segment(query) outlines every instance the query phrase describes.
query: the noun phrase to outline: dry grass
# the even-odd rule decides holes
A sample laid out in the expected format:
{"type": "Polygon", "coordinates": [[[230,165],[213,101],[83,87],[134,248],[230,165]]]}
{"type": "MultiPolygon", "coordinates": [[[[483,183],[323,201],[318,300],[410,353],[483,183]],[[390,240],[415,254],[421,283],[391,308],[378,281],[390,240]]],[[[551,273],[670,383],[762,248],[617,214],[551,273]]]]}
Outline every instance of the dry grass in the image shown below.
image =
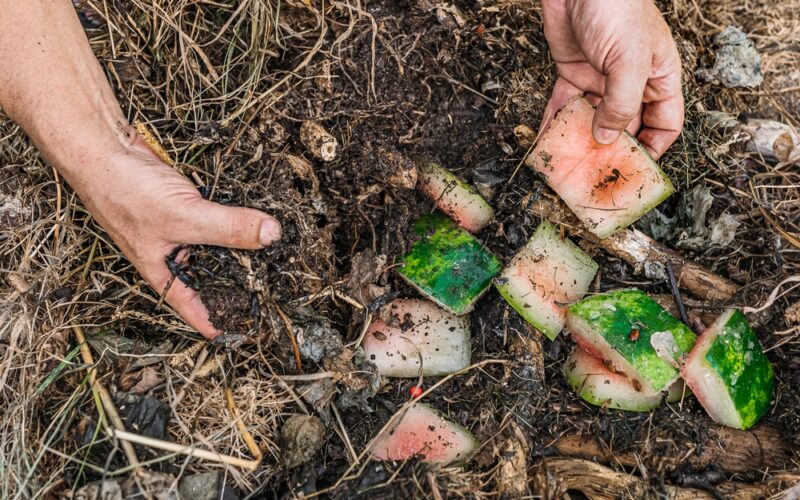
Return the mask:
{"type": "MultiPolygon", "coordinates": [[[[88,215],[73,193],[43,160],[13,123],[0,121],[0,210],[14,197],[21,202],[12,224],[0,217],[0,473],[0,498],[46,497],[67,492],[81,473],[78,462],[89,460],[85,449],[75,449],[74,432],[82,417],[99,413],[72,337],[72,325],[80,325],[88,332],[108,331],[157,342],[159,337],[173,340],[176,353],[193,345],[197,337],[166,309],[154,310],[157,298],[88,215]]],[[[354,40],[366,40],[372,51],[390,47],[413,47],[413,35],[394,41],[380,40],[380,29],[361,2],[326,2],[324,13],[313,2],[245,0],[233,3],[168,0],[111,2],[84,0],[100,24],[89,33],[94,50],[107,69],[129,120],[148,123],[186,175],[224,197],[224,186],[247,185],[239,180],[227,160],[248,149],[241,145],[261,141],[268,132],[250,127],[269,115],[279,115],[292,123],[320,112],[311,101],[305,109],[281,107],[282,99],[307,85],[323,85],[332,73],[341,77],[362,69],[373,76],[357,90],[366,102],[375,102],[374,67],[353,68],[348,60],[354,40]],[[330,22],[331,11],[348,22],[330,22]]],[[[736,241],[759,238],[771,264],[762,268],[765,258],[742,246],[723,253],[710,251],[695,256],[724,273],[751,284],[743,300],[758,305],[782,277],[800,273],[800,249],[791,247],[760,217],[758,207],[765,207],[782,230],[800,235],[800,175],[796,166],[776,169],[754,156],[711,153],[722,140],[702,126],[704,108],[778,119],[797,126],[800,122],[800,6],[797,2],[673,0],[665,8],[670,24],[676,27],[686,68],[688,121],[686,132],[665,161],[682,188],[707,180],[728,195],[744,222],[736,241]],[[749,32],[763,56],[765,85],[757,91],[706,88],[694,81],[693,69],[711,61],[707,46],[712,35],[730,23],[749,32]],[[744,170],[752,172],[753,189],[723,187],[744,170]]],[[[287,412],[299,412],[295,385],[282,383],[270,375],[275,359],[260,351],[231,354],[216,349],[210,354],[220,365],[202,378],[191,369],[201,352],[191,352],[186,363],[164,363],[159,392],[174,411],[169,436],[178,443],[195,443],[222,453],[251,458],[247,446],[226,404],[224,388],[231,387],[240,417],[266,457],[256,475],[228,468],[228,480],[243,491],[260,491],[279,473],[278,427],[287,412]]],[[[546,75],[536,75],[542,88],[531,89],[532,76],[515,71],[505,78],[498,115],[532,123],[546,98],[546,75]]],[[[433,476],[415,472],[409,480],[420,494],[447,493],[474,498],[492,490],[490,474],[452,469],[433,476]]],[[[139,357],[126,356],[102,368],[100,380],[112,387],[120,381],[115,369],[139,357]]],[[[321,290],[322,277],[298,274],[295,278],[312,294],[321,290]]],[[[177,473],[217,469],[218,465],[186,461],[177,473]]],[[[328,247],[315,227],[300,235],[312,246],[328,247]]],[[[785,332],[782,344],[797,344],[800,330],[785,332]]],[[[796,291],[780,299],[782,309],[800,297],[796,291]]],[[[501,9],[522,4],[518,1],[496,2],[501,9]]],[[[329,446],[345,446],[334,437],[329,446]]]]}

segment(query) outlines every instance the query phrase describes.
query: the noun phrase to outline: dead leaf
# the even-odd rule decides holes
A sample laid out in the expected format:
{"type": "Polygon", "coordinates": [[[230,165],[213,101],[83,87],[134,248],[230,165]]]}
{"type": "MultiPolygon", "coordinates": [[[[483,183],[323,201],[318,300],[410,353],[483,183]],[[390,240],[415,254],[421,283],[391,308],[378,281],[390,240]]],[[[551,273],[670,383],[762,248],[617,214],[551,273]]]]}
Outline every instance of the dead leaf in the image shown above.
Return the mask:
{"type": "Polygon", "coordinates": [[[313,458],[324,442],[326,428],[318,417],[311,415],[294,415],[286,421],[281,430],[282,454],[284,465],[288,470],[307,462],[313,458]]]}

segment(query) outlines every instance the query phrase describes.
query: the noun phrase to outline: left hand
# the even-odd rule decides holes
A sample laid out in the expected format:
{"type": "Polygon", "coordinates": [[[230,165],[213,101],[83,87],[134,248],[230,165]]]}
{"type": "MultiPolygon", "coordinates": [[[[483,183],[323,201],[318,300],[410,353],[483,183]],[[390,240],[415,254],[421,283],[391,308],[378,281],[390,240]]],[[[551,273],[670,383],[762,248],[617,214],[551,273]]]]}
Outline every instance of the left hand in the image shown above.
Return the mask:
{"type": "Polygon", "coordinates": [[[681,90],[681,61],[669,28],[652,0],[541,0],[545,35],[558,69],[558,78],[545,110],[541,130],[545,128],[555,113],[570,97],[583,94],[597,107],[593,125],[593,135],[598,143],[611,144],[625,128],[643,144],[654,158],[661,156],[680,134],[684,118],[684,102],[681,90]]]}

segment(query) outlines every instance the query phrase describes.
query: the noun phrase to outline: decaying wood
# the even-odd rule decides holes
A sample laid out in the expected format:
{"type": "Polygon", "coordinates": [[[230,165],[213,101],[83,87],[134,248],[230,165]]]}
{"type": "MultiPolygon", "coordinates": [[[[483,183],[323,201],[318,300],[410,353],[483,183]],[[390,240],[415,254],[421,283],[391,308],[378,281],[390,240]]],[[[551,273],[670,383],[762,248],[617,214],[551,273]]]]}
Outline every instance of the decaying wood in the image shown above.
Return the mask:
{"type": "Polygon", "coordinates": [[[312,155],[317,158],[326,162],[333,161],[338,155],[339,145],[337,139],[325,130],[319,123],[311,121],[306,121],[301,125],[300,132],[301,142],[312,155]]]}
{"type": "Polygon", "coordinates": [[[535,473],[533,481],[533,491],[546,499],[562,499],[568,491],[579,491],[591,499],[648,498],[662,497],[676,500],[725,498],[730,499],[743,499],[763,498],[779,490],[779,484],[765,484],[753,485],[735,482],[723,482],[712,487],[714,492],[691,488],[682,488],[666,485],[658,485],[633,475],[616,471],[588,460],[565,458],[549,458],[544,460],[535,473]]]}
{"type": "MultiPolygon", "coordinates": [[[[767,425],[760,425],[746,431],[723,427],[710,427],[707,436],[697,442],[679,442],[670,438],[675,447],[668,453],[661,451],[650,460],[656,460],[669,471],[688,466],[700,470],[711,467],[730,473],[757,472],[767,470],[781,470],[791,467],[792,452],[789,440],[774,427],[767,425]]],[[[627,450],[609,450],[595,435],[585,435],[576,432],[564,435],[555,442],[553,446],[563,456],[578,457],[626,466],[635,467],[647,459],[627,450]]],[[[667,440],[661,439],[662,444],[667,440]]]]}
{"type": "Polygon", "coordinates": [[[528,465],[527,458],[529,450],[529,446],[523,432],[515,422],[510,423],[508,435],[499,448],[499,461],[495,478],[498,493],[501,498],[519,498],[527,495],[528,483],[528,465]]]}
{"type": "Polygon", "coordinates": [[[628,229],[622,230],[604,240],[600,240],[583,227],[577,219],[561,201],[550,195],[542,195],[539,199],[531,203],[528,208],[538,217],[563,226],[569,233],[589,241],[633,266],[637,272],[652,278],[667,280],[666,263],[670,262],[674,268],[679,286],[699,298],[705,300],[722,300],[732,298],[739,289],[738,285],[693,262],[686,260],[677,252],[659,243],[636,229],[628,229]]]}

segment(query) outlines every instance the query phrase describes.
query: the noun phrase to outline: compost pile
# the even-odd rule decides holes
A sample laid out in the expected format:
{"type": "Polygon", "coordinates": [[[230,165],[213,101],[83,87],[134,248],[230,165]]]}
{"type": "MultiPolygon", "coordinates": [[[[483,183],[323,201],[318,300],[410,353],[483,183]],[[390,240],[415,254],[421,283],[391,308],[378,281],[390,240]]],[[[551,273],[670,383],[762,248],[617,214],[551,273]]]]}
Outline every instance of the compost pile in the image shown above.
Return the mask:
{"type": "MultiPolygon", "coordinates": [[[[597,498],[695,495],[700,498],[773,496],[800,480],[796,452],[800,430],[800,289],[789,278],[800,274],[800,168],[792,156],[800,114],[797,5],[755,2],[746,9],[722,1],[661,3],[683,58],[687,117],[684,133],[659,162],[677,191],[635,227],[738,288],[731,298],[684,289],[679,302],[707,325],[728,307],[756,309],[748,317],[776,374],[773,407],[756,426],[744,432],[715,424],[693,397],[662,405],[646,414],[587,405],[577,397],[561,372],[573,344],[564,334],[551,341],[535,330],[491,287],[476,303],[470,319],[471,366],[457,375],[404,379],[380,377],[358,343],[383,306],[396,299],[420,296],[395,270],[416,240],[414,221],[433,211],[435,203],[414,188],[418,158],[433,159],[475,187],[494,209],[494,218],[475,237],[506,265],[547,216],[567,234],[577,227],[542,179],[524,164],[556,74],[543,37],[538,3],[520,0],[464,2],[241,2],[121,1],[74,3],[128,118],[150,130],[179,170],[213,201],[259,208],[279,218],[285,231],[281,242],[258,252],[191,246],[181,272],[187,272],[225,336],[209,344],[180,322],[139,277],[60,179],[10,121],[1,122],[0,238],[2,273],[0,316],[0,498],[18,496],[204,498],[325,496],[334,498],[467,497],[540,495],[555,498],[578,492],[597,498]],[[419,461],[371,462],[364,448],[402,406],[422,391],[422,401],[473,433],[480,446],[467,464],[442,467],[419,461]],[[733,23],[750,35],[761,58],[762,85],[754,88],[731,88],[705,75],[715,65],[716,35],[733,23]],[[130,432],[213,451],[211,459],[188,458],[142,445],[126,450],[105,435],[104,390],[130,432]],[[772,156],[751,139],[758,129],[780,130],[772,156]],[[239,465],[221,466],[221,455],[240,459],[239,465]]],[[[671,281],[607,252],[596,238],[572,239],[600,266],[590,292],[636,287],[676,308],[671,281]]]]}

